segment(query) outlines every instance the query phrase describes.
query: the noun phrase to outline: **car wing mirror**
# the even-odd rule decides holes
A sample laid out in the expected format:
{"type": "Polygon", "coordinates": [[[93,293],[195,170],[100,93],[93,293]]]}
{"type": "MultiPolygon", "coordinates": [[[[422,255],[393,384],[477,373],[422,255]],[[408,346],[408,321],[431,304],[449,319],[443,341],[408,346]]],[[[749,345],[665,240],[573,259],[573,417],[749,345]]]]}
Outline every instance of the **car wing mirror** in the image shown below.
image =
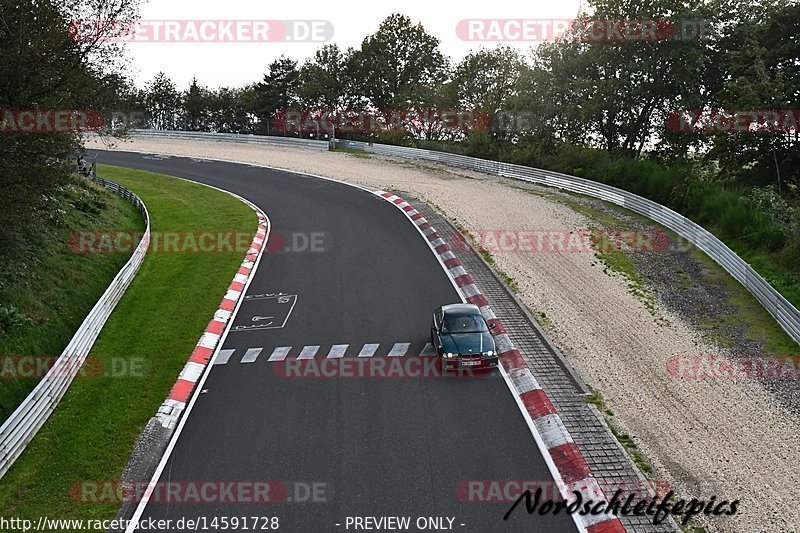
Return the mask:
{"type": "Polygon", "coordinates": [[[488,325],[489,329],[492,330],[496,329],[497,324],[496,323],[492,323],[488,325]]]}

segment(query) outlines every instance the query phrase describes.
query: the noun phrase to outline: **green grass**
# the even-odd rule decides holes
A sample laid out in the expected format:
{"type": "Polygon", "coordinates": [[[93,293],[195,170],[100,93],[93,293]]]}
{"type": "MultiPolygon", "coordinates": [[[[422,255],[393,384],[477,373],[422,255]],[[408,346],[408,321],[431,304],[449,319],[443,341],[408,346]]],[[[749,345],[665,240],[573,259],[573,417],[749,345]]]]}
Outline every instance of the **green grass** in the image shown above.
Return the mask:
{"type": "MultiPolygon", "coordinates": [[[[608,426],[614,436],[632,458],[638,469],[642,472],[646,479],[652,480],[653,470],[651,466],[639,451],[638,447],[633,439],[630,435],[620,432],[615,426],[612,418],[614,414],[608,406],[600,393],[592,389],[592,394],[584,399],[585,402],[596,406],[599,411],[604,415],[608,426]]],[[[705,529],[696,525],[697,519],[691,520],[689,524],[685,526],[681,524],[682,516],[675,516],[675,520],[681,531],[688,533],[704,533],[705,529]]],[[[682,498],[679,494],[674,501],[682,498]]]]}
{"type": "Polygon", "coordinates": [[[446,218],[448,218],[462,236],[469,241],[474,248],[492,268],[510,290],[514,293],[518,293],[518,286],[515,280],[497,266],[496,262],[492,254],[477,242],[469,231],[460,223],[454,219],[448,217],[440,207],[435,205],[432,206],[446,218]]]}
{"type": "MultiPolygon", "coordinates": [[[[149,253],[138,274],[107,323],[91,353],[108,362],[112,357],[144,362],[141,377],[109,377],[76,379],[54,414],[0,484],[0,516],[36,519],[41,516],[64,518],[107,518],[115,515],[117,504],[82,504],[70,496],[70,489],[82,481],[117,481],[127,462],[137,437],[163,401],[224,294],[243,257],[243,252],[221,253],[149,253]]],[[[239,201],[219,191],[158,174],[101,166],[99,175],[123,184],[138,193],[149,209],[153,231],[186,231],[217,230],[255,232],[258,222],[251,209],[239,201]]]]}
{"type": "MultiPolygon", "coordinates": [[[[83,320],[121,268],[129,259],[130,253],[77,253],[69,246],[70,238],[75,232],[119,230],[144,231],[144,219],[140,212],[126,200],[85,179],[76,176],[63,187],[58,199],[59,205],[49,227],[41,228],[46,235],[37,251],[40,261],[31,264],[9,290],[0,296],[0,357],[7,362],[19,356],[33,356],[39,358],[55,358],[61,353],[83,320]]],[[[40,377],[21,377],[10,365],[0,380],[0,419],[5,420],[38,382],[40,377]]]]}
{"type": "MultiPolygon", "coordinates": [[[[707,278],[723,285],[728,292],[727,301],[735,310],[733,314],[712,318],[701,319],[699,327],[706,339],[726,348],[734,344],[722,326],[729,325],[742,327],[749,339],[761,342],[766,353],[778,355],[798,355],[798,345],[756,299],[744,287],[704,253],[670,230],[644,217],[622,207],[605,203],[610,210],[639,219],[669,234],[671,241],[676,242],[680,249],[689,249],[693,259],[703,266],[704,274],[707,278]]],[[[623,221],[603,210],[588,206],[578,201],[583,196],[566,192],[552,193],[532,190],[526,187],[512,186],[513,188],[563,204],[601,225],[612,229],[623,227],[623,221]]],[[[630,259],[621,251],[609,250],[597,256],[606,268],[623,274],[630,280],[629,287],[633,294],[640,296],[649,310],[654,311],[652,295],[643,290],[641,282],[630,259]]],[[[688,290],[694,281],[680,269],[676,271],[679,289],[688,290]]],[[[787,294],[775,279],[767,279],[785,295],[787,294]]],[[[791,288],[796,291],[797,284],[791,288]]],[[[656,317],[657,322],[664,319],[656,317]]]]}
{"type": "MultiPolygon", "coordinates": [[[[630,256],[617,246],[615,242],[604,233],[596,228],[592,228],[593,230],[590,241],[595,252],[595,256],[603,266],[606,274],[613,272],[622,276],[627,280],[629,292],[640,299],[659,324],[666,325],[668,321],[657,314],[655,298],[645,285],[635,265],[630,256]]],[[[513,186],[513,188],[560,203],[591,220],[599,225],[612,230],[625,228],[622,220],[608,212],[584,204],[566,194],[555,194],[536,191],[523,187],[513,186]]]]}
{"type": "Polygon", "coordinates": [[[639,451],[637,446],[632,437],[617,430],[611,419],[614,415],[599,392],[592,390],[592,394],[584,399],[588,403],[596,406],[600,412],[604,414],[607,420],[608,426],[614,436],[629,454],[638,468],[648,479],[652,473],[652,468],[639,451]]]}
{"type": "Polygon", "coordinates": [[[563,191],[559,193],[552,193],[535,190],[526,187],[511,185],[512,188],[532,195],[541,197],[568,206],[573,210],[602,225],[611,228],[621,227],[621,220],[603,211],[584,204],[577,200],[581,198],[592,198],[580,194],[563,191]]]}
{"type": "Polygon", "coordinates": [[[329,148],[329,151],[336,152],[345,153],[358,158],[367,159],[372,159],[372,154],[368,153],[361,150],[350,148],[329,148]]]}
{"type": "MultiPolygon", "coordinates": [[[[693,258],[703,266],[704,274],[710,279],[722,284],[728,288],[727,302],[734,308],[734,312],[716,319],[725,324],[734,324],[744,328],[745,337],[763,343],[765,354],[794,356],[798,355],[798,345],[781,327],[778,323],[754,297],[737,281],[705,254],[696,248],[692,248],[691,253],[693,258]]],[[[732,341],[717,329],[713,328],[710,333],[717,336],[720,343],[728,346],[732,341]]]]}
{"type": "Polygon", "coordinates": [[[604,233],[600,231],[594,231],[591,236],[591,241],[592,245],[595,250],[595,256],[604,264],[607,269],[621,274],[628,278],[634,283],[641,284],[641,279],[635,265],[628,255],[623,251],[604,233]]]}
{"type": "Polygon", "coordinates": [[[627,280],[629,292],[641,301],[660,325],[668,325],[667,320],[658,314],[655,297],[647,288],[638,272],[637,268],[627,253],[620,249],[614,241],[608,238],[606,234],[598,231],[591,235],[591,244],[595,251],[595,257],[604,265],[604,273],[614,272],[621,275],[627,280]]]}
{"type": "Polygon", "coordinates": [[[545,312],[538,312],[527,304],[524,304],[529,313],[541,326],[548,327],[551,325],[551,319],[547,316],[545,312]]]}

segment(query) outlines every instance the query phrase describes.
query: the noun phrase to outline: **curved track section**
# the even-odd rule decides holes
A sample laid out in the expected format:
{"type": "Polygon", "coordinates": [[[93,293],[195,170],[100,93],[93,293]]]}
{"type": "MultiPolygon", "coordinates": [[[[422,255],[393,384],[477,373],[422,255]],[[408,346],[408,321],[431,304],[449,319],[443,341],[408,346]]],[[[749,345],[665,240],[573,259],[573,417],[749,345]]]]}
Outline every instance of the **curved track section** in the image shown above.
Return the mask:
{"type": "MultiPolygon", "coordinates": [[[[440,528],[468,532],[505,531],[576,531],[575,524],[568,515],[528,515],[522,506],[504,522],[510,502],[480,503],[466,501],[464,490],[470,480],[524,480],[552,487],[554,482],[502,377],[498,373],[474,379],[439,379],[402,375],[358,379],[345,377],[372,350],[374,358],[425,359],[432,309],[461,298],[416,229],[396,208],[366,191],[324,179],[247,165],[120,152],[102,152],[100,162],[185,178],[222,188],[248,199],[266,212],[273,224],[267,250],[211,370],[173,448],[159,482],[176,486],[206,482],[239,484],[269,482],[279,493],[272,503],[251,503],[247,497],[213,503],[148,503],[141,518],[165,519],[231,517],[278,517],[281,531],[354,531],[354,517],[409,517],[413,532],[418,518],[441,517],[440,528]],[[324,361],[337,377],[309,377],[305,370],[324,361]]],[[[388,523],[372,523],[372,530],[389,530],[388,523]]]]}

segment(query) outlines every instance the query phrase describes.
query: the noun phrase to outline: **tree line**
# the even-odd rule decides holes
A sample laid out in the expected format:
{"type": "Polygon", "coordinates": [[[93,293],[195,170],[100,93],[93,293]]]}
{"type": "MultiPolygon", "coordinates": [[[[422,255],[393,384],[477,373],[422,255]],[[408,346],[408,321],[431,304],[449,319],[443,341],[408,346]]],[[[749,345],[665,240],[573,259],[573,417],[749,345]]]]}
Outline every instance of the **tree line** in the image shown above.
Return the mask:
{"type": "MultiPolygon", "coordinates": [[[[180,88],[163,72],[138,89],[125,73],[123,47],[103,41],[116,21],[136,19],[139,0],[0,0],[0,96],[6,109],[74,108],[98,110],[108,117],[106,134],[132,127],[235,133],[326,136],[326,130],[289,131],[279,123],[284,110],[371,111],[389,118],[387,127],[336,131],[339,137],[432,148],[563,171],[623,187],[675,208],[742,248],[781,254],[777,262],[796,272],[800,263],[798,196],[800,153],[797,127],[755,133],[747,131],[682,131],[671,127],[677,110],[800,110],[800,5],[787,0],[636,0],[590,0],[579,19],[588,25],[594,20],[702,21],[706,30],[701,37],[632,42],[565,37],[522,52],[508,46],[480,47],[456,62],[442,52],[439,39],[417,22],[397,13],[388,17],[356,47],[343,49],[334,43],[322,46],[308,59],[281,57],[270,62],[253,83],[238,87],[208,88],[196,79],[186,88],[180,88]],[[391,127],[391,110],[442,120],[447,112],[469,111],[476,120],[472,127],[431,127],[432,122],[412,120],[414,127],[391,127]],[[108,29],[100,28],[93,39],[78,41],[70,37],[70,22],[78,18],[108,21],[108,29]]],[[[0,290],[8,273],[22,263],[5,258],[31,256],[39,227],[55,215],[46,208],[71,170],[69,162],[81,145],[80,135],[2,134],[0,145],[0,290]]]]}
{"type": "Polygon", "coordinates": [[[585,27],[596,20],[657,20],[678,27],[687,21],[702,24],[702,35],[643,42],[580,39],[571,34],[523,52],[509,46],[480,47],[456,62],[441,52],[439,39],[427,32],[422,24],[397,13],[388,17],[354,49],[327,43],[304,61],[284,56],[270,62],[260,80],[242,87],[211,89],[195,80],[183,91],[161,72],[142,89],[127,92],[129,108],[140,110],[139,127],[234,133],[297,135],[326,138],[326,129],[293,131],[281,126],[282,111],[296,109],[305,117],[314,110],[372,110],[385,117],[386,128],[337,129],[336,137],[438,149],[565,172],[619,186],[673,208],[709,228],[740,253],[766,255],[787,286],[796,286],[800,272],[800,128],[790,120],[800,121],[800,4],[785,0],[708,0],[700,3],[677,0],[591,0],[579,19],[585,27]],[[446,111],[472,110],[480,127],[431,127],[412,121],[412,127],[392,127],[391,114],[400,110],[423,117],[438,110],[439,126],[446,111]],[[680,128],[687,115],[679,110],[703,111],[702,127],[732,111],[779,112],[779,128],[755,114],[745,128],[680,128]]]}
{"type": "MultiPolygon", "coordinates": [[[[560,151],[588,148],[630,158],[646,158],[670,164],[687,160],[713,161],[720,178],[750,185],[773,184],[781,190],[797,188],[800,172],[797,128],[758,134],[741,131],[676,131],[668,122],[676,110],[797,110],[800,92],[799,55],[800,5],[783,0],[745,1],[716,0],[699,5],[672,1],[591,0],[585,19],[621,20],[625,19],[700,20],[707,31],[697,38],[637,42],[594,42],[577,39],[543,43],[526,55],[506,45],[478,49],[456,63],[441,52],[439,39],[427,32],[422,25],[398,13],[390,16],[356,48],[342,49],[336,44],[325,45],[304,61],[282,56],[269,64],[261,80],[242,87],[211,89],[195,80],[183,91],[163,73],[157,74],[142,90],[130,89],[126,94],[127,109],[139,111],[131,125],[165,129],[265,134],[298,134],[275,122],[282,110],[400,110],[407,112],[430,110],[476,111],[490,123],[485,127],[464,129],[385,128],[366,131],[341,131],[342,135],[407,145],[419,145],[433,142],[457,145],[456,149],[482,156],[506,157],[511,153],[550,156],[560,151]]],[[[315,137],[312,128],[299,133],[315,137]]]]}

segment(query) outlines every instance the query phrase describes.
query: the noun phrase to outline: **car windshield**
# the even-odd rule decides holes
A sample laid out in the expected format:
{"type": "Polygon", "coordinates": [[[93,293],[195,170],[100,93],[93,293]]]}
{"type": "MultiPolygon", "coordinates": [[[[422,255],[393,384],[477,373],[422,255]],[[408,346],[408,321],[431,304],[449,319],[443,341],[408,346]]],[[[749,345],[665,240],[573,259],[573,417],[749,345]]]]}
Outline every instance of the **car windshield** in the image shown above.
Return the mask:
{"type": "Polygon", "coordinates": [[[442,326],[442,333],[470,333],[487,332],[488,330],[485,322],[480,316],[470,315],[458,315],[454,316],[445,316],[442,326]]]}

